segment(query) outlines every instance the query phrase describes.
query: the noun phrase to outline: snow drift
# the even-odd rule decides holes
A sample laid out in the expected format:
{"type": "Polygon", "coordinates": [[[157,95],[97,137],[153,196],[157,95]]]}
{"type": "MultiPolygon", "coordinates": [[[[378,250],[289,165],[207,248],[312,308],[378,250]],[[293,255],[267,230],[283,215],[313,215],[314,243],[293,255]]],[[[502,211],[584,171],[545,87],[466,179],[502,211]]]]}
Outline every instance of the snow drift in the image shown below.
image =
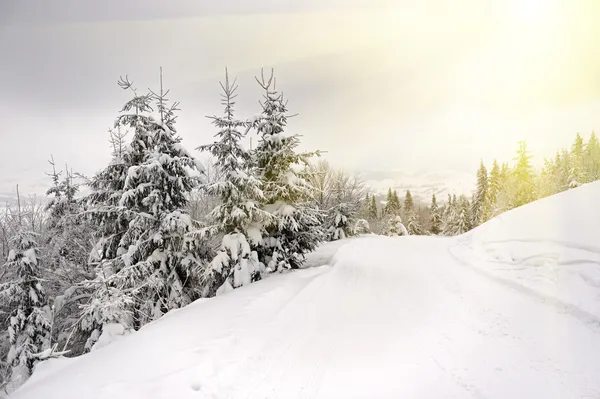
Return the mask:
{"type": "Polygon", "coordinates": [[[85,356],[42,363],[31,379],[11,397],[20,399],[257,398],[520,398],[600,397],[600,324],[596,322],[600,290],[596,280],[600,263],[596,229],[600,211],[594,202],[600,197],[600,183],[595,183],[513,210],[458,238],[369,236],[328,244],[311,256],[311,269],[276,275],[216,298],[196,302],[85,356]]]}
{"type": "Polygon", "coordinates": [[[454,254],[499,278],[507,279],[544,296],[557,300],[573,310],[587,313],[600,324],[600,235],[598,231],[600,220],[600,182],[594,182],[523,206],[501,215],[459,238],[458,243],[453,250],[454,254]]]}

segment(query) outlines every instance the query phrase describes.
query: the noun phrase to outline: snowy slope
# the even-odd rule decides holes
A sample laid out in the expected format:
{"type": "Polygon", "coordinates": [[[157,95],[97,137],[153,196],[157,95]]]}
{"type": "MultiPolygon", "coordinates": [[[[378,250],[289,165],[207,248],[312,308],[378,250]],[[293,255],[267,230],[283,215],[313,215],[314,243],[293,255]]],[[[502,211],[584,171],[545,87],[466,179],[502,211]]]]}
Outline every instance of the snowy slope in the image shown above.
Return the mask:
{"type": "Polygon", "coordinates": [[[559,300],[562,305],[570,308],[574,305],[580,314],[586,313],[600,324],[600,233],[598,232],[600,220],[600,182],[596,182],[534,202],[500,216],[461,237],[452,252],[461,259],[475,265],[498,278],[502,278],[530,289],[541,295],[559,300]]]}
{"type": "Polygon", "coordinates": [[[42,367],[13,397],[26,399],[263,398],[600,398],[600,325],[595,318],[600,288],[592,295],[594,285],[578,275],[594,276],[598,266],[596,223],[600,217],[593,200],[600,197],[599,182],[512,211],[459,238],[369,236],[326,245],[310,258],[311,265],[326,264],[275,276],[216,298],[200,301],[170,314],[134,333],[78,359],[55,361],[42,367]],[[560,289],[549,289],[543,276],[557,271],[560,289]],[[558,216],[568,211],[572,213],[570,218],[558,216]]]}

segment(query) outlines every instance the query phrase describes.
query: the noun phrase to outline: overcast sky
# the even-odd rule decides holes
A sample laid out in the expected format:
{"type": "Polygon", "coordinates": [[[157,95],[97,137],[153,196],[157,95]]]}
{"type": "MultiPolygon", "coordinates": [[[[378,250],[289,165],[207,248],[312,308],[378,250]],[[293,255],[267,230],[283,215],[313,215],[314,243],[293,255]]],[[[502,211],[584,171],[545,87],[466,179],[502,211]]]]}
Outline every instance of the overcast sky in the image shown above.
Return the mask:
{"type": "Polygon", "coordinates": [[[171,99],[181,102],[178,130],[189,150],[212,140],[215,130],[205,116],[223,112],[219,104],[219,83],[226,65],[239,82],[239,118],[256,114],[261,93],[253,79],[262,66],[275,69],[278,85],[288,97],[290,112],[300,114],[290,121],[290,132],[303,134],[303,148],[326,150],[332,163],[350,170],[405,170],[410,172],[449,169],[474,172],[480,159],[511,160],[519,139],[526,139],[537,158],[569,144],[577,131],[587,137],[593,129],[600,130],[600,3],[596,0],[365,0],[255,1],[109,0],[90,2],[75,0],[0,1],[0,197],[13,191],[18,182],[24,192],[42,193],[50,182],[45,174],[50,153],[60,163],[68,162],[73,169],[89,175],[109,162],[108,130],[129,95],[115,85],[120,75],[128,74],[139,89],[157,88],[159,66],[163,67],[165,85],[171,89],[171,99]]]}

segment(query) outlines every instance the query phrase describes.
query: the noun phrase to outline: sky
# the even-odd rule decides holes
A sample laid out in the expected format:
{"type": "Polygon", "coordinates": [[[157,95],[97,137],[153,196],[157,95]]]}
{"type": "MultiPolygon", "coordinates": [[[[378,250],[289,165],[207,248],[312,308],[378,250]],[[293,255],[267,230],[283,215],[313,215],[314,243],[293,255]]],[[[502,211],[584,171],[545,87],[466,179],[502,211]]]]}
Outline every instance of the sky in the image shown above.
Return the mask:
{"type": "Polygon", "coordinates": [[[600,3],[596,0],[400,0],[220,1],[108,0],[100,2],[24,0],[18,1],[0,0],[0,198],[11,196],[17,183],[23,193],[43,194],[50,182],[48,160],[51,154],[57,162],[89,176],[109,162],[108,130],[130,96],[116,85],[119,76],[127,74],[139,90],[158,87],[160,66],[171,99],[181,102],[177,129],[188,149],[211,142],[216,131],[206,116],[222,113],[219,96],[225,66],[239,81],[238,117],[245,118],[257,114],[262,93],[253,78],[263,68],[275,70],[277,85],[288,99],[289,112],[298,115],[290,119],[288,132],[302,134],[302,150],[321,149],[333,165],[352,171],[382,174],[395,171],[424,174],[445,170],[474,174],[480,161],[512,161],[519,140],[526,140],[537,161],[570,144],[577,131],[587,138],[592,130],[600,131],[600,3]]]}

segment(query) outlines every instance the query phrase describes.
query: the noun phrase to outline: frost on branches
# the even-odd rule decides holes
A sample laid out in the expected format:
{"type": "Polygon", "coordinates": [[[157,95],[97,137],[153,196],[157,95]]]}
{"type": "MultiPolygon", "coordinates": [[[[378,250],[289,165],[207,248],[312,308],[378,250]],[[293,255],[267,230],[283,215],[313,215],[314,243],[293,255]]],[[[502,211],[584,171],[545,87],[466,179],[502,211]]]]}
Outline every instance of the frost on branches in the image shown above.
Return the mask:
{"type": "Polygon", "coordinates": [[[272,215],[271,221],[265,225],[266,233],[259,257],[270,270],[280,270],[301,267],[305,254],[315,249],[319,242],[323,239],[320,227],[323,223],[321,212],[311,205],[311,191],[307,181],[292,168],[299,164],[308,165],[308,158],[319,153],[296,154],[296,148],[299,144],[298,135],[287,135],[284,131],[287,124],[287,108],[282,95],[276,89],[272,73],[267,82],[263,75],[261,80],[256,79],[265,91],[261,115],[253,124],[261,140],[254,153],[254,160],[260,172],[261,187],[265,200],[264,210],[272,215]]]}
{"type": "MultiPolygon", "coordinates": [[[[83,329],[92,332],[88,348],[101,332],[104,324],[123,324],[125,328],[138,328],[149,322],[157,319],[170,310],[184,306],[198,297],[198,275],[208,251],[203,241],[192,236],[198,227],[185,210],[188,193],[199,183],[200,171],[197,162],[181,145],[174,126],[177,103],[167,108],[167,92],[163,94],[161,77],[161,92],[138,96],[128,79],[120,82],[123,89],[132,89],[135,98],[125,104],[114,126],[132,133],[131,143],[120,157],[115,157],[106,174],[106,184],[100,184],[101,195],[108,201],[89,211],[99,223],[102,234],[93,253],[98,277],[88,284],[95,286],[93,297],[84,310],[84,318],[81,323],[83,329]],[[153,101],[157,103],[158,119],[151,114],[153,101]]],[[[92,198],[98,197],[100,193],[92,193],[92,198]]]]}
{"type": "Polygon", "coordinates": [[[220,85],[223,90],[222,103],[225,108],[224,116],[212,116],[213,124],[219,130],[216,136],[220,139],[212,144],[199,147],[198,150],[211,152],[215,159],[215,166],[222,172],[223,177],[220,181],[202,186],[209,194],[220,197],[221,203],[209,215],[216,223],[215,228],[219,233],[224,234],[220,249],[207,270],[211,287],[209,295],[222,293],[260,279],[265,267],[258,260],[257,247],[262,241],[262,224],[270,219],[270,214],[261,209],[261,203],[264,199],[259,180],[256,176],[256,168],[252,165],[250,153],[240,146],[240,139],[244,136],[238,129],[246,127],[246,123],[235,119],[233,114],[237,87],[235,80],[230,84],[226,69],[225,83],[220,85]]]}
{"type": "Polygon", "coordinates": [[[11,377],[9,389],[14,389],[21,385],[30,375],[43,352],[50,347],[51,326],[50,317],[50,312],[40,276],[38,261],[38,253],[36,247],[35,234],[30,232],[20,232],[13,238],[13,248],[9,254],[6,265],[7,269],[15,271],[15,279],[0,286],[0,297],[11,305],[10,322],[8,327],[10,347],[6,360],[11,372],[11,377]]]}

